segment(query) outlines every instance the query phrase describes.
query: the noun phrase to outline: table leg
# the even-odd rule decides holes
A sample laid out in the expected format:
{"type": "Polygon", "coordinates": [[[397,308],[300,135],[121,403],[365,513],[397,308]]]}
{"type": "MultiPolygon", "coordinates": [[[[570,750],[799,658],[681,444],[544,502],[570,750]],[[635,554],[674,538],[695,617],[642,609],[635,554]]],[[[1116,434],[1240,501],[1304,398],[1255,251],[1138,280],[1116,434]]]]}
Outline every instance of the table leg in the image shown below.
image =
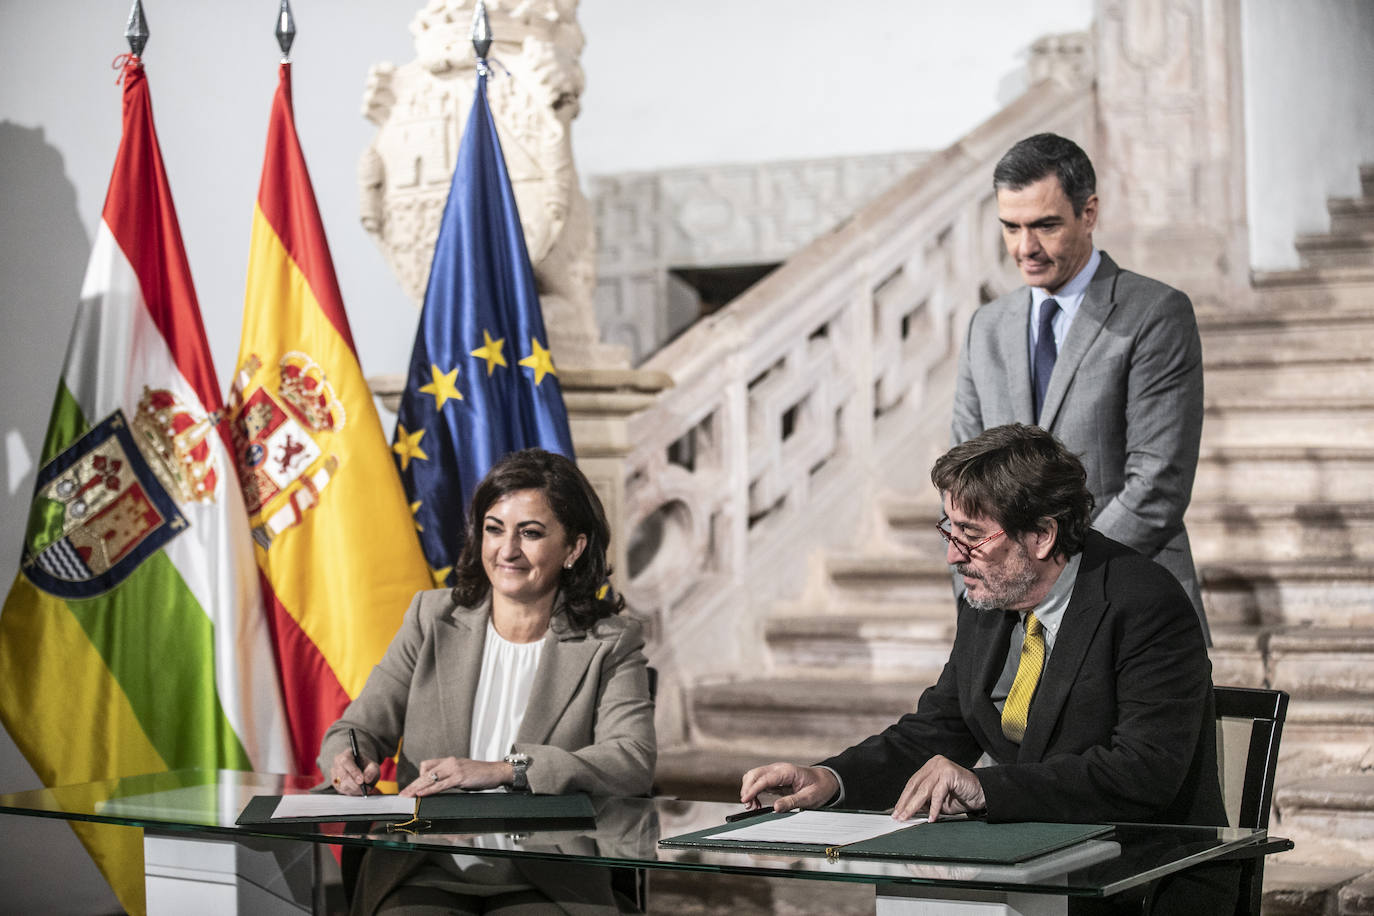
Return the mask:
{"type": "Polygon", "coordinates": [[[875,912],[878,916],[1064,916],[1067,912],[1067,898],[1055,895],[968,890],[958,891],[924,886],[880,884],[876,887],[875,912]]]}
{"type": "Polygon", "coordinates": [[[198,916],[237,916],[242,912],[272,916],[298,916],[312,913],[315,878],[314,852],[312,843],[247,837],[235,841],[145,830],[144,846],[147,911],[151,916],[192,913],[198,916]]]}

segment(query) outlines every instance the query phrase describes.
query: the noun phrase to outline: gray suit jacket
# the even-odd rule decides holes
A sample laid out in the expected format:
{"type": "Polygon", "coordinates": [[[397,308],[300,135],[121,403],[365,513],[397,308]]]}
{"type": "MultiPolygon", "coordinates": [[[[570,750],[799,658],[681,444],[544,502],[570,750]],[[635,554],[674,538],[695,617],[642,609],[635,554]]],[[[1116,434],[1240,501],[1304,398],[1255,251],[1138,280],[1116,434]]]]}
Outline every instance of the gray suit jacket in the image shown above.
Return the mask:
{"type": "MultiPolygon", "coordinates": [[[[1094,528],[1152,558],[1173,573],[1188,593],[1211,643],[1184,521],[1196,470],[1203,417],[1202,347],[1191,302],[1181,291],[1118,267],[1104,252],[1056,361],[1039,423],[1082,459],[1096,504],[1094,528]]],[[[1031,294],[1024,286],[979,308],[972,317],[960,359],[951,435],[956,444],[1011,421],[1034,425],[1028,335],[1031,294]]]]}
{"type": "MultiPolygon", "coordinates": [[[[535,675],[529,703],[514,748],[533,757],[527,776],[532,792],[548,794],[584,792],[595,795],[635,795],[649,792],[657,752],[641,626],[623,615],[604,618],[585,631],[572,627],[565,614],[555,613],[535,675]]],[[[398,741],[404,738],[396,775],[402,787],[416,778],[420,761],[447,756],[468,757],[472,714],[491,605],[469,608],[455,605],[448,589],[419,592],[406,612],[400,629],[360,693],[324,735],[318,763],[327,775],[333,758],[348,746],[348,728],[356,729],[360,751],[370,760],[381,760],[395,752],[398,741]]],[[[585,869],[551,868],[548,863],[520,862],[520,872],[571,913],[614,912],[608,883],[585,869]]],[[[360,910],[368,911],[423,861],[422,855],[369,856],[360,892],[360,910]]]]}

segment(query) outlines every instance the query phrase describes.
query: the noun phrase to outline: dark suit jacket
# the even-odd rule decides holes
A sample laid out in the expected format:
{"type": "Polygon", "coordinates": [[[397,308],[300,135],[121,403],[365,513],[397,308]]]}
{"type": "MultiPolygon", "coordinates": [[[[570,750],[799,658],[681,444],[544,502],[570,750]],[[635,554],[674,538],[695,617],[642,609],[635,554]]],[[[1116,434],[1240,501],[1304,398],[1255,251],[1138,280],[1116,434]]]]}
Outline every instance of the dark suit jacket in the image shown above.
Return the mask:
{"type": "Polygon", "coordinates": [[[975,770],[986,796],[988,818],[993,821],[1150,822],[1223,826],[1226,822],[1218,778],[1210,665],[1196,614],[1177,581],[1162,568],[1125,546],[1090,530],[1072,594],[1030,710],[1026,734],[1019,746],[1004,739],[990,694],[1005,663],[1015,613],[974,610],[960,599],[955,646],[938,682],[922,694],[916,711],[880,733],[824,762],[842,778],[844,789],[843,806],[881,810],[893,806],[910,776],[934,754],[971,768],[985,751],[995,763],[975,770]]]}
{"type": "MultiPolygon", "coordinates": [[[[1094,528],[1150,557],[1176,575],[1201,616],[1202,600],[1184,522],[1196,470],[1203,417],[1202,349],[1192,305],[1185,294],[1162,283],[1122,269],[1104,252],[1056,361],[1039,422],[1083,461],[1096,504],[1094,528]]],[[[1028,342],[1030,290],[1024,286],[979,308],[973,315],[961,354],[952,423],[952,441],[961,443],[990,428],[1012,422],[1034,424],[1028,342]]]]}

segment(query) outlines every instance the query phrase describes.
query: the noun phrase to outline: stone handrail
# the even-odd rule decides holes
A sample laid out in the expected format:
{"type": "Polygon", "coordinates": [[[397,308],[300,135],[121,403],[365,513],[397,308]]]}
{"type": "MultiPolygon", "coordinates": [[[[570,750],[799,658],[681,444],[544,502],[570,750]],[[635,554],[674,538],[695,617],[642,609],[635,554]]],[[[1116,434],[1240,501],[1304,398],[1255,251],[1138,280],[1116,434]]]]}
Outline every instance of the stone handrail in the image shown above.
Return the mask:
{"type": "Polygon", "coordinates": [[[1092,90],[1045,79],[961,140],[935,156],[835,230],[815,241],[723,310],[699,322],[643,364],[672,378],[674,385],[630,420],[626,486],[629,564],[621,586],[631,606],[650,623],[652,662],[660,669],[660,741],[682,738],[683,693],[692,683],[765,665],[760,625],[774,602],[797,599],[806,581],[809,557],[824,548],[857,550],[874,532],[874,496],[887,486],[920,487],[930,463],[946,446],[954,373],[964,327],[973,308],[1020,283],[1002,245],[991,184],[992,166],[1012,142],[1044,129],[1075,137],[1092,154],[1095,118],[1092,90]]]}

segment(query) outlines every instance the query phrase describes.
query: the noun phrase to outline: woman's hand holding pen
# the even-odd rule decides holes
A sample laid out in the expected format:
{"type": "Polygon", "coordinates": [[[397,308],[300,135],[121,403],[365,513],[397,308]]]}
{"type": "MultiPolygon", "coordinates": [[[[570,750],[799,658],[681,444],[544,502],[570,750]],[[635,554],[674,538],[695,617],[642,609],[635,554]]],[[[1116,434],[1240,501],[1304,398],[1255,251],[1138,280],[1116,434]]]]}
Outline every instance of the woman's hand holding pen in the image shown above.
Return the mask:
{"type": "Polygon", "coordinates": [[[344,795],[357,796],[371,793],[371,788],[375,783],[380,774],[379,765],[369,760],[362,769],[355,763],[352,751],[346,749],[337,754],[332,762],[330,771],[331,783],[336,792],[344,795]]]}

